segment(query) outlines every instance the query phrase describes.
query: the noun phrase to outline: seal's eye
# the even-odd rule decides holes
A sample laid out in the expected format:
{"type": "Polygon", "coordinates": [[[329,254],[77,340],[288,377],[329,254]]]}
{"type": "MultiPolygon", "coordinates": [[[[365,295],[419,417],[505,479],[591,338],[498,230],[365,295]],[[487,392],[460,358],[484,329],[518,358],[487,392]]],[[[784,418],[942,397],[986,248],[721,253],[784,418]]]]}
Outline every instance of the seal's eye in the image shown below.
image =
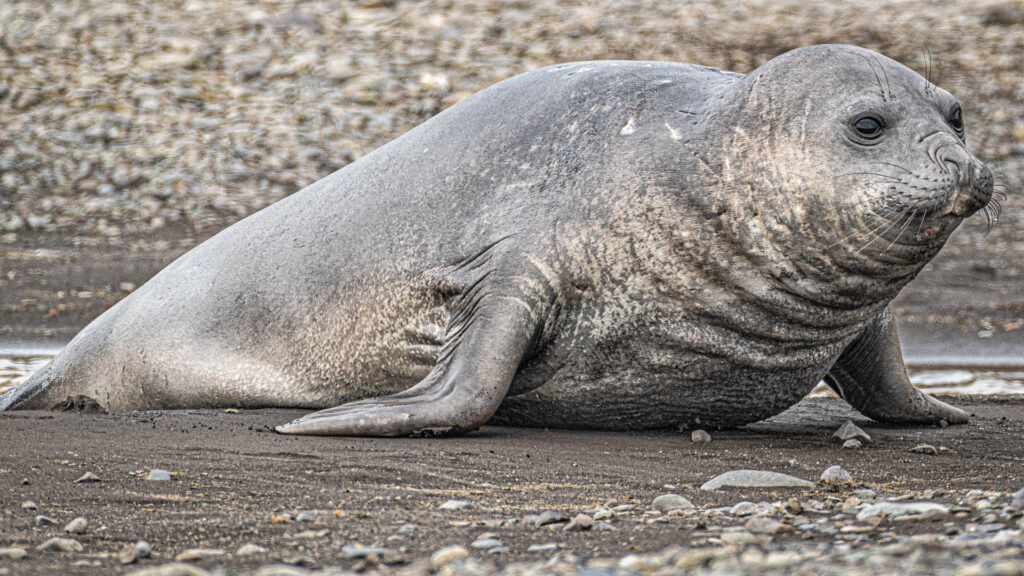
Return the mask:
{"type": "Polygon", "coordinates": [[[956,106],[951,113],[949,117],[949,122],[950,124],[958,134],[962,134],[964,130],[964,127],[962,115],[962,110],[960,106],[956,106]]]}
{"type": "Polygon", "coordinates": [[[853,126],[860,137],[871,140],[880,137],[883,131],[883,124],[879,119],[869,116],[865,116],[855,121],[853,126]]]}

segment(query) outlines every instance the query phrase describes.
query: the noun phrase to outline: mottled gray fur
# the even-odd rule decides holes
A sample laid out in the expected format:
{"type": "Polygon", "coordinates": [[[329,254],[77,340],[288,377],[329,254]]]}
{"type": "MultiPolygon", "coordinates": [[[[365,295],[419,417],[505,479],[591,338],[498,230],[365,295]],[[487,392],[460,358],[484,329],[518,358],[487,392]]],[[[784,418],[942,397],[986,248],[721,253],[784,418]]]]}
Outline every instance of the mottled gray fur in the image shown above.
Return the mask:
{"type": "Polygon", "coordinates": [[[798,401],[824,378],[865,415],[894,422],[965,422],[966,414],[916,391],[906,377],[888,304],[936,253],[961,220],[986,204],[992,192],[992,175],[967,149],[951,120],[956,99],[898,63],[859,47],[828,45],[789,51],[745,76],[695,65],[655,62],[584,62],[547,67],[497,84],[460,103],[361,160],[231,227],[189,252],[81,332],[52,363],[0,403],[0,407],[44,407],[75,393],[90,396],[111,411],[165,408],[274,406],[327,408],[278,429],[289,433],[395,435],[430,429],[471,429],[487,421],[534,426],[629,429],[683,425],[734,426],[773,416],[798,401]],[[884,133],[867,140],[854,126],[865,115],[880,121],[884,133]]]}

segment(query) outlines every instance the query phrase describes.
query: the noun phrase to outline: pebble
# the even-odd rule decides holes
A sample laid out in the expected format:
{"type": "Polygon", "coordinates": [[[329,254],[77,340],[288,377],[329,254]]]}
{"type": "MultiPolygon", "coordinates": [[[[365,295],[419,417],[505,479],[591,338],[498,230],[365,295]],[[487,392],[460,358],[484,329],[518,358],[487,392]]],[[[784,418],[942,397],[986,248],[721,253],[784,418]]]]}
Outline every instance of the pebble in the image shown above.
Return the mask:
{"type": "Polygon", "coordinates": [[[351,545],[344,545],[342,548],[342,554],[345,558],[352,559],[363,559],[373,555],[383,558],[388,555],[393,553],[390,549],[382,547],[351,545]]]}
{"type": "Polygon", "coordinates": [[[72,534],[81,534],[85,532],[89,523],[85,517],[77,517],[72,520],[64,527],[64,532],[72,534]]]}
{"type": "Polygon", "coordinates": [[[842,426],[833,433],[832,437],[832,441],[836,443],[844,443],[850,440],[857,440],[865,444],[871,442],[871,438],[866,432],[848,419],[842,426]]]}
{"type": "Polygon", "coordinates": [[[87,472],[73,482],[75,483],[90,483],[101,482],[101,480],[98,476],[91,472],[87,472]]]}
{"type": "Polygon", "coordinates": [[[453,499],[447,501],[440,506],[440,510],[469,510],[475,508],[475,504],[471,502],[463,500],[457,500],[453,499]]]}
{"type": "Polygon", "coordinates": [[[741,501],[732,507],[729,511],[731,515],[739,517],[752,515],[757,511],[757,507],[753,502],[745,501],[741,501]]]}
{"type": "Polygon", "coordinates": [[[691,434],[691,442],[699,444],[710,443],[712,439],[710,435],[707,431],[700,429],[694,430],[691,434]]]}
{"type": "Polygon", "coordinates": [[[546,510],[536,515],[529,515],[524,518],[524,522],[531,524],[536,527],[541,527],[547,525],[564,522],[568,521],[568,516],[563,513],[552,510],[546,510]]]}
{"type": "Polygon", "coordinates": [[[38,508],[37,504],[33,501],[29,500],[25,500],[21,505],[22,509],[26,510],[31,511],[37,510],[38,508]]]}
{"type": "Polygon", "coordinates": [[[178,554],[174,559],[178,562],[196,561],[208,558],[218,557],[226,555],[226,551],[222,549],[195,548],[193,549],[188,549],[178,554]]]}
{"type": "Polygon", "coordinates": [[[929,455],[938,455],[938,450],[934,446],[927,444],[921,444],[914,447],[909,450],[912,453],[922,454],[929,455]]]}
{"type": "Polygon", "coordinates": [[[0,559],[19,560],[25,557],[29,553],[25,549],[14,547],[5,547],[0,549],[0,559]]]}
{"type": "Polygon", "coordinates": [[[558,543],[550,542],[552,543],[546,543],[534,544],[528,547],[527,552],[542,553],[552,552],[557,551],[559,547],[558,543]]]}
{"type": "Polygon", "coordinates": [[[46,541],[37,547],[38,550],[45,551],[53,551],[70,553],[83,551],[83,545],[74,539],[55,537],[46,541]]]}
{"type": "Polygon", "coordinates": [[[857,520],[862,521],[873,516],[882,516],[891,518],[918,519],[932,519],[947,516],[950,512],[949,508],[942,504],[930,502],[880,502],[871,505],[859,511],[856,516],[857,520]]]}
{"type": "Polygon", "coordinates": [[[765,488],[814,488],[814,483],[786,474],[771,471],[749,470],[733,470],[719,475],[701,486],[701,490],[710,491],[732,487],[765,488]]]}
{"type": "Polygon", "coordinates": [[[798,499],[794,498],[791,498],[783,504],[781,508],[784,513],[796,515],[803,513],[804,507],[798,499]]]}
{"type": "Polygon", "coordinates": [[[862,442],[856,439],[849,439],[844,442],[842,446],[843,449],[850,449],[852,450],[861,449],[863,446],[862,442]]]}
{"type": "Polygon", "coordinates": [[[132,544],[126,544],[119,554],[119,561],[123,564],[131,564],[140,559],[148,558],[152,552],[151,546],[145,540],[139,540],[132,544]]]}
{"type": "Polygon", "coordinates": [[[1024,509],[1024,487],[1013,494],[1011,500],[1011,505],[1018,509],[1024,509]]]}
{"type": "Polygon", "coordinates": [[[821,476],[821,481],[828,483],[837,483],[852,482],[853,479],[851,475],[839,465],[833,465],[824,470],[821,476]]]}
{"type": "Polygon", "coordinates": [[[51,525],[55,525],[57,522],[53,519],[47,516],[43,515],[36,515],[34,521],[37,526],[51,525]]]}
{"type": "Polygon", "coordinates": [[[582,513],[576,515],[563,529],[568,532],[573,532],[590,530],[593,526],[595,521],[591,516],[582,513]]]}
{"type": "Polygon", "coordinates": [[[187,564],[175,562],[173,563],[144,568],[130,573],[126,576],[210,576],[209,572],[201,568],[187,564]]]}
{"type": "Polygon", "coordinates": [[[609,522],[605,521],[601,521],[596,523],[593,530],[601,532],[612,531],[619,530],[616,526],[609,522]]]}
{"type": "Polygon", "coordinates": [[[467,558],[469,554],[468,550],[464,547],[459,545],[452,545],[440,549],[434,552],[430,558],[430,565],[432,570],[436,571],[456,560],[467,558]]]}
{"type": "Polygon", "coordinates": [[[267,552],[267,549],[259,545],[249,542],[251,543],[246,543],[239,547],[237,551],[236,550],[236,555],[241,556],[260,554],[267,552]]]}
{"type": "Polygon", "coordinates": [[[774,534],[780,531],[787,530],[791,527],[773,518],[766,516],[754,516],[745,522],[744,527],[746,530],[754,534],[774,534]]]}
{"type": "Polygon", "coordinates": [[[695,508],[690,500],[680,495],[671,493],[661,495],[655,498],[652,503],[653,508],[664,513],[675,510],[695,508]]]}
{"type": "Polygon", "coordinates": [[[166,470],[162,469],[152,469],[148,476],[146,477],[145,481],[170,481],[171,479],[170,473],[166,470]]]}
{"type": "Polygon", "coordinates": [[[312,519],[312,515],[308,513],[302,512],[304,513],[299,513],[295,516],[295,520],[302,523],[306,522],[310,522],[312,519]]]}
{"type": "Polygon", "coordinates": [[[470,545],[471,548],[483,550],[488,550],[504,546],[500,540],[493,538],[483,538],[473,541],[470,545]]]}

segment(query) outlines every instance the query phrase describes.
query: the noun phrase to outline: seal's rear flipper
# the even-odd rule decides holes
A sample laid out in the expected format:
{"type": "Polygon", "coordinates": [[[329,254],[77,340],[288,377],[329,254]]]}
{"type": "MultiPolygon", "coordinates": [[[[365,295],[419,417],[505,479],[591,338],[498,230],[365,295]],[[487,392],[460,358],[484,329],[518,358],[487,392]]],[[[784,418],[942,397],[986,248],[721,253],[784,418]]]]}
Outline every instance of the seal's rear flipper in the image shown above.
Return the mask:
{"type": "Polygon", "coordinates": [[[845,400],[862,413],[878,421],[894,423],[904,423],[959,424],[969,422],[967,413],[934,398],[916,389],[910,381],[903,363],[896,326],[890,310],[886,308],[843,352],[826,377],[826,382],[845,400]]]}
{"type": "Polygon", "coordinates": [[[427,431],[465,431],[477,428],[488,420],[501,403],[534,338],[539,323],[537,316],[521,298],[484,295],[482,289],[468,294],[448,329],[449,336],[437,363],[428,376],[411,388],[398,394],[358,401],[313,413],[276,428],[278,432],[289,434],[367,436],[401,436],[427,431]]]}
{"type": "Polygon", "coordinates": [[[41,408],[31,401],[35,399],[49,386],[51,380],[49,375],[53,364],[51,360],[51,362],[31,376],[27,381],[17,388],[0,396],[0,411],[20,409],[41,408]]]}

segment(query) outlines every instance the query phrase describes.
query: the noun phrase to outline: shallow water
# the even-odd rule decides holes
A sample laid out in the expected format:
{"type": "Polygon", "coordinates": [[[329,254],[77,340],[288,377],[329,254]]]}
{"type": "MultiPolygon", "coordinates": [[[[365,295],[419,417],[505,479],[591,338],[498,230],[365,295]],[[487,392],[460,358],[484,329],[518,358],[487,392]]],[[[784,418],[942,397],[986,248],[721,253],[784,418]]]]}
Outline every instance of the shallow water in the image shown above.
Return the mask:
{"type": "MultiPolygon", "coordinates": [[[[1024,394],[1024,366],[995,369],[958,369],[954,368],[918,370],[910,369],[912,382],[919,388],[936,395],[951,394],[1024,394]]],[[[19,385],[56,355],[60,349],[0,348],[0,394],[19,385]]],[[[819,384],[809,395],[814,396],[826,396],[832,394],[831,390],[823,384],[819,384]]]]}

